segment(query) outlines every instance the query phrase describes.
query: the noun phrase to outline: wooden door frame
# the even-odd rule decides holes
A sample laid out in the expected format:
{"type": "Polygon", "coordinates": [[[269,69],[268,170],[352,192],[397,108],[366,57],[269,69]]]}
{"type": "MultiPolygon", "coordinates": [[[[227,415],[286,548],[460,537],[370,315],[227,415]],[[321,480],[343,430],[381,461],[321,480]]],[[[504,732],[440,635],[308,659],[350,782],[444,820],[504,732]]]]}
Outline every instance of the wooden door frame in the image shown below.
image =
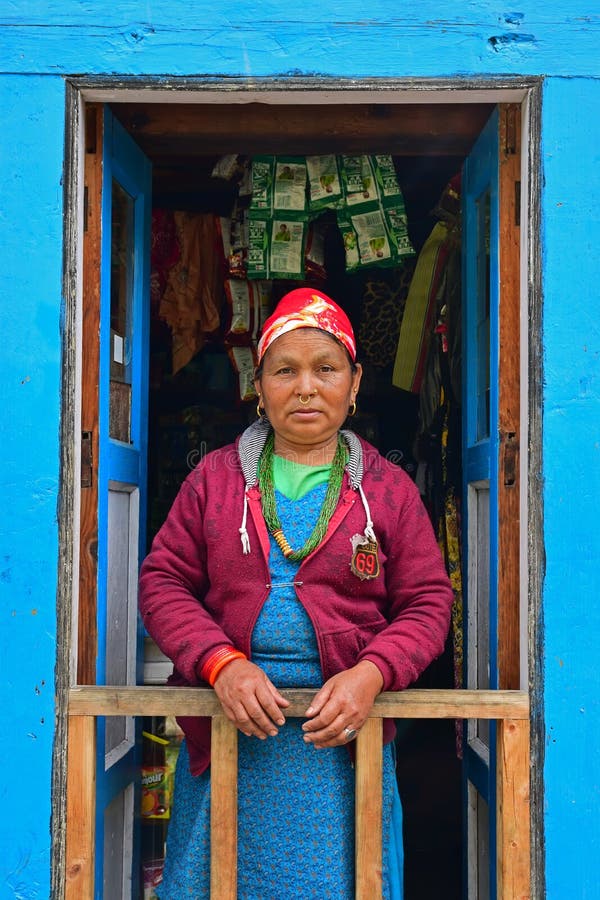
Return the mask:
{"type": "MultiPolygon", "coordinates": [[[[81,430],[87,430],[81,418],[82,372],[81,353],[83,292],[96,290],[92,284],[84,284],[83,259],[83,232],[89,211],[83,189],[86,103],[95,102],[224,102],[229,99],[277,103],[308,102],[317,104],[365,102],[424,103],[515,103],[520,105],[523,130],[522,178],[526,228],[521,228],[521,262],[518,280],[509,275],[512,291],[518,291],[521,322],[529,322],[529,329],[524,329],[518,378],[525,401],[520,403],[521,446],[528,451],[521,454],[518,474],[527,489],[511,493],[510,504],[517,495],[522,529],[521,554],[521,634],[524,622],[528,625],[527,663],[532,715],[531,742],[532,896],[543,896],[544,880],[543,830],[543,714],[541,585],[543,576],[543,507],[537,486],[542,468],[542,387],[540,199],[540,151],[542,78],[470,79],[364,79],[360,83],[343,79],[241,80],[224,83],[210,79],[131,79],[83,77],[66,81],[66,131],[64,197],[64,305],[60,497],[59,502],[60,558],[57,600],[57,710],[53,776],[52,821],[52,896],[63,897],[65,881],[66,762],[68,691],[82,678],[89,679],[89,651],[79,672],[75,668],[71,650],[75,633],[74,616],[78,606],[79,568],[87,564],[80,551],[81,430]]],[[[513,433],[515,409],[507,431],[513,433]]],[[[514,616],[508,628],[514,639],[514,616]]],[[[514,671],[506,677],[511,685],[515,679],[514,671]]],[[[93,557],[93,541],[88,548],[93,557]]]]}

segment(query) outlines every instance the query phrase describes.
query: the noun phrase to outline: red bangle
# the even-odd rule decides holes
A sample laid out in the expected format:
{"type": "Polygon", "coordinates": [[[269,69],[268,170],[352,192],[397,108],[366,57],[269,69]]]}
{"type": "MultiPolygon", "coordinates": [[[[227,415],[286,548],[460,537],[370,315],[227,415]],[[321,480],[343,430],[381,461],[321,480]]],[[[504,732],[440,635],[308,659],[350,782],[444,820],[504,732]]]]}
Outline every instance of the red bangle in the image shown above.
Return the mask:
{"type": "Polygon", "coordinates": [[[211,669],[208,680],[211,687],[214,686],[217,676],[220,672],[227,664],[236,659],[247,659],[246,655],[240,651],[235,651],[235,650],[218,660],[214,667],[211,669]]]}
{"type": "Polygon", "coordinates": [[[227,645],[220,648],[211,655],[201,668],[200,674],[200,678],[213,686],[215,680],[218,673],[226,664],[234,659],[242,658],[247,659],[246,655],[240,651],[236,650],[232,645],[227,645]]]}

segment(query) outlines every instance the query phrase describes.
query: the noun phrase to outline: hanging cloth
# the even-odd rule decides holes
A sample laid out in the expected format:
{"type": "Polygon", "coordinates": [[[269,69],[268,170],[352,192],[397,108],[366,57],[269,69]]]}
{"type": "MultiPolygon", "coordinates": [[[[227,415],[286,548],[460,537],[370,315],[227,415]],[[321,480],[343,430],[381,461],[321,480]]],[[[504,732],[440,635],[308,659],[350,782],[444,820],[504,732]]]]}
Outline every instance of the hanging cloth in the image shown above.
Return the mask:
{"type": "Polygon", "coordinates": [[[172,330],[172,368],[174,374],[185,366],[203,347],[206,335],[219,327],[222,292],[222,274],[219,256],[215,251],[216,235],[215,217],[211,214],[199,214],[176,211],[174,215],[180,249],[180,258],[170,270],[165,290],[161,299],[159,313],[172,330]]]}
{"type": "Polygon", "coordinates": [[[447,222],[437,222],[419,255],[410,287],[402,320],[392,379],[393,386],[418,394],[421,387],[437,305],[438,294],[444,270],[450,250],[448,239],[449,228],[447,222]]]}

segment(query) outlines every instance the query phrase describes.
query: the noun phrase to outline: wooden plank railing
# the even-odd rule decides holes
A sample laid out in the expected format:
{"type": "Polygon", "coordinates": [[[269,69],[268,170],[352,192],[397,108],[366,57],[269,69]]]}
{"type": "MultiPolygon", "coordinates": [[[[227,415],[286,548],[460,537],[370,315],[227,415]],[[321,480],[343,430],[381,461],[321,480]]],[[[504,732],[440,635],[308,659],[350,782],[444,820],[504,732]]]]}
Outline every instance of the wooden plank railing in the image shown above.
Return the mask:
{"type": "MultiPolygon", "coordinates": [[[[357,900],[377,900],[381,899],[382,843],[381,814],[382,795],[382,718],[497,719],[497,808],[498,898],[525,900],[530,896],[529,735],[529,704],[527,694],[517,691],[412,690],[399,693],[383,693],[377,698],[370,715],[356,739],[356,893],[357,900]]],[[[211,804],[211,900],[235,900],[237,879],[237,729],[225,718],[215,693],[209,689],[160,687],[111,687],[81,686],[70,689],[69,706],[66,900],[92,900],[94,887],[95,719],[100,716],[208,716],[212,718],[211,804]]],[[[290,702],[285,715],[302,717],[314,694],[314,690],[298,689],[283,691],[290,702]]]]}

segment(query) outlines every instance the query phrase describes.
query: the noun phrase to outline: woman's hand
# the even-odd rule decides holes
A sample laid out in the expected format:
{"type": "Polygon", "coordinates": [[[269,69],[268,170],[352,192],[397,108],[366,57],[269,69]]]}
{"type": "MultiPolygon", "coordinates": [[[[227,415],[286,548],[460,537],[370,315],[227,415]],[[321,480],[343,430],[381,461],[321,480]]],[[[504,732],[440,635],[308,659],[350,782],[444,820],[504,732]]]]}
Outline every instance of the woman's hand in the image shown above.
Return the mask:
{"type": "Polygon", "coordinates": [[[346,743],[355,736],[351,732],[358,732],[366,720],[375,699],[383,688],[383,677],[377,666],[368,660],[363,660],[350,669],[335,675],[327,681],[315,696],[311,705],[305,714],[309,720],[302,726],[305,733],[304,740],[318,748],[339,746],[346,743]]]}
{"type": "Polygon", "coordinates": [[[281,710],[289,705],[289,701],[281,694],[259,667],[247,660],[235,659],[227,664],[218,675],[214,684],[214,689],[226,715],[246,736],[255,736],[261,739],[278,734],[276,725],[282,725],[286,722],[281,710]]]}

